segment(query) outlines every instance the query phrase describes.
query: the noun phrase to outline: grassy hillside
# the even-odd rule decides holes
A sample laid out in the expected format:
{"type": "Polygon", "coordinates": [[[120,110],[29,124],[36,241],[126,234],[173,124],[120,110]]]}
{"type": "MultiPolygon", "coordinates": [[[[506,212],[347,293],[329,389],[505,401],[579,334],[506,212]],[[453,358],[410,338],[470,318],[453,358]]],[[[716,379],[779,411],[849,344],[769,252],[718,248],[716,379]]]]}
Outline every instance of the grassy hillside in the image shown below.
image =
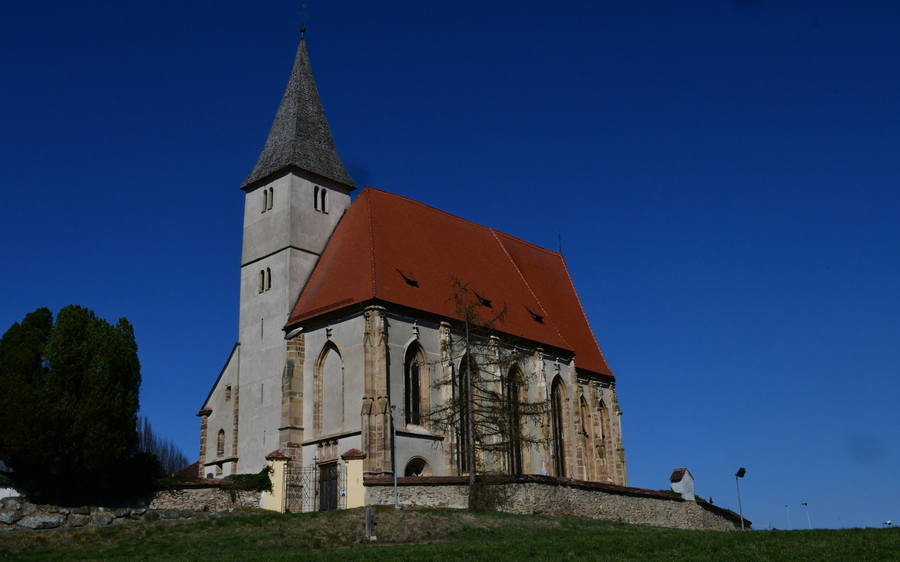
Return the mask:
{"type": "Polygon", "coordinates": [[[507,560],[514,561],[575,560],[708,561],[732,560],[767,561],[859,561],[896,560],[900,551],[900,529],[863,529],[799,531],[711,532],[673,530],[585,519],[425,510],[384,511],[376,514],[376,541],[368,541],[364,534],[364,513],[361,509],[317,514],[282,515],[267,513],[230,516],[208,521],[198,520],[124,525],[105,529],[62,531],[0,537],[0,559],[55,561],[60,560],[177,560],[255,561],[312,560],[369,561],[387,560],[444,561],[507,560]]]}

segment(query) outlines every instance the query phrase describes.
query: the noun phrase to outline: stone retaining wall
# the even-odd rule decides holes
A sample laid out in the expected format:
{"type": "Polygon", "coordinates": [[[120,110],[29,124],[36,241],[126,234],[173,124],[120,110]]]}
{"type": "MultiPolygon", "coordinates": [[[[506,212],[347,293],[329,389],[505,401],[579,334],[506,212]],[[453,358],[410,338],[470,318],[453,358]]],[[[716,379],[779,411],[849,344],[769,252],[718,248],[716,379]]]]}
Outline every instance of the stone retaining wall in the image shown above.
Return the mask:
{"type": "Polygon", "coordinates": [[[75,507],[63,507],[30,503],[23,497],[9,497],[0,499],[0,533],[18,531],[66,528],[101,527],[132,522],[201,518],[208,519],[220,517],[222,512],[259,507],[260,493],[255,491],[238,492],[233,503],[228,492],[220,489],[217,485],[206,484],[185,487],[157,493],[148,506],[113,508],[87,506],[75,507]]]}
{"type": "Polygon", "coordinates": [[[158,492],[148,507],[152,510],[173,510],[212,511],[224,511],[239,508],[260,508],[260,491],[245,491],[237,492],[235,501],[233,503],[229,493],[217,487],[195,487],[158,492]]]}
{"type": "MultiPolygon", "coordinates": [[[[664,527],[704,530],[740,530],[740,520],[732,512],[701,501],[688,501],[657,491],[548,477],[528,476],[511,479],[499,479],[495,484],[499,489],[501,511],[522,514],[571,515],[664,527]]],[[[422,478],[398,478],[400,505],[410,507],[467,508],[468,488],[464,478],[422,478]]],[[[365,478],[367,505],[393,505],[393,481],[389,478],[365,478]]],[[[749,528],[750,523],[745,518],[745,525],[749,528]]]]}

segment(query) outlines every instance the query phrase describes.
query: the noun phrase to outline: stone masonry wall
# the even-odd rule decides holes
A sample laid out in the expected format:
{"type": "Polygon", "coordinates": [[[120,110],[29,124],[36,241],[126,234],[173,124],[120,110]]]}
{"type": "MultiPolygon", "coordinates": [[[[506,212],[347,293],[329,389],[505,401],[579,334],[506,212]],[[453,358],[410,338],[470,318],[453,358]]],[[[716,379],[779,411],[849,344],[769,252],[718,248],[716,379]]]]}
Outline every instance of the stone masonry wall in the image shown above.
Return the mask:
{"type": "MultiPolygon", "coordinates": [[[[529,477],[515,482],[498,483],[506,500],[502,502],[502,511],[521,514],[571,515],[664,527],[703,530],[740,530],[740,523],[728,511],[704,503],[689,501],[654,491],[573,481],[568,484],[551,481],[558,479],[529,477]]],[[[467,508],[467,486],[463,483],[425,483],[425,477],[419,485],[412,478],[402,478],[403,483],[399,489],[400,505],[410,507],[467,508]]],[[[366,478],[366,505],[393,504],[393,484],[382,478],[366,478]]],[[[454,480],[450,478],[435,479],[430,480],[454,480]]]]}
{"type": "Polygon", "coordinates": [[[89,506],[63,507],[30,503],[23,497],[9,497],[0,499],[0,533],[18,531],[64,528],[102,527],[130,522],[202,518],[207,519],[221,517],[221,512],[259,507],[260,492],[253,491],[237,492],[236,501],[232,502],[229,493],[216,487],[196,487],[160,492],[151,500],[150,504],[136,507],[110,508],[89,506]]]}

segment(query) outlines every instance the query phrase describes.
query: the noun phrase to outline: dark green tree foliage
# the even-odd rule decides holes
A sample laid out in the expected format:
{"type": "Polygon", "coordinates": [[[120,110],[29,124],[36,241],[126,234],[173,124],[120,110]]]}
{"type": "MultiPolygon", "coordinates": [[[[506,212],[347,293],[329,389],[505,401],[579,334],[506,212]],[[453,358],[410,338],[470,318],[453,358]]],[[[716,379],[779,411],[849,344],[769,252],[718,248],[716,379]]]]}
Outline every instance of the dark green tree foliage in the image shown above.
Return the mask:
{"type": "Polygon", "coordinates": [[[59,311],[55,324],[50,310],[42,308],[28,314],[22,322],[14,324],[0,339],[0,459],[9,469],[8,475],[17,488],[42,501],[108,503],[127,500],[150,491],[160,468],[154,457],[139,452],[136,425],[141,374],[132,325],[123,318],[114,326],[82,307],[71,305],[59,311]]]}

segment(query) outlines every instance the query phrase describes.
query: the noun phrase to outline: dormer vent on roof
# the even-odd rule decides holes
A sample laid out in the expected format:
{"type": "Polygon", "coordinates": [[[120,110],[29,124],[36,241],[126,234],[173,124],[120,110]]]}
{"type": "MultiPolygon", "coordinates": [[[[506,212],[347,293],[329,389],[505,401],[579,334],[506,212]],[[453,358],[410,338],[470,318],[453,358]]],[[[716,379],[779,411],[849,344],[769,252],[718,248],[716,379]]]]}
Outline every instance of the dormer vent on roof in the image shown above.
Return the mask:
{"type": "Polygon", "coordinates": [[[395,267],[396,270],[401,276],[407,285],[417,288],[419,287],[419,283],[409,275],[406,274],[398,268],[395,267]]]}
{"type": "Polygon", "coordinates": [[[543,316],[536,313],[529,308],[527,306],[526,308],[534,321],[539,323],[543,323],[543,316]]]}
{"type": "Polygon", "coordinates": [[[240,187],[244,189],[284,169],[294,167],[336,182],[352,189],[356,187],[339,157],[329,128],[312,73],[305,40],[301,39],[288,84],[262,152],[254,168],[240,187]]]}

